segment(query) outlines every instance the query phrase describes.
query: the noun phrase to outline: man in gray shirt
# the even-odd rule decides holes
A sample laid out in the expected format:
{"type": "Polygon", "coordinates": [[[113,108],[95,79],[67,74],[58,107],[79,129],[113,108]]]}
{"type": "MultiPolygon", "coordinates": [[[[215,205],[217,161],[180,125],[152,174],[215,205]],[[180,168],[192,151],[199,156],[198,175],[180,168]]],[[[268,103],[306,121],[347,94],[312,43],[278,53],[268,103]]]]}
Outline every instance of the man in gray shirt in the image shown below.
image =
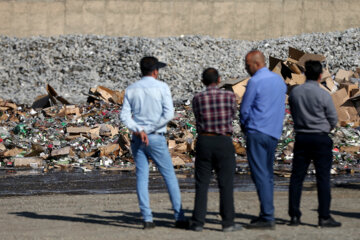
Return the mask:
{"type": "Polygon", "coordinates": [[[330,94],[319,86],[322,72],[322,66],[320,62],[316,61],[307,61],[305,64],[305,73],[307,80],[304,84],[296,87],[292,90],[289,99],[290,110],[294,123],[294,128],[296,135],[295,140],[293,164],[289,190],[289,214],[291,218],[290,225],[295,226],[300,224],[301,211],[300,210],[300,201],[303,182],[311,160],[313,160],[316,172],[317,187],[318,195],[318,213],[319,221],[318,223],[320,227],[337,227],[341,226],[341,222],[336,222],[330,215],[330,204],[331,200],[330,185],[330,173],[332,162],[332,153],[333,143],[328,134],[336,125],[337,121],[337,113],[330,94]]]}

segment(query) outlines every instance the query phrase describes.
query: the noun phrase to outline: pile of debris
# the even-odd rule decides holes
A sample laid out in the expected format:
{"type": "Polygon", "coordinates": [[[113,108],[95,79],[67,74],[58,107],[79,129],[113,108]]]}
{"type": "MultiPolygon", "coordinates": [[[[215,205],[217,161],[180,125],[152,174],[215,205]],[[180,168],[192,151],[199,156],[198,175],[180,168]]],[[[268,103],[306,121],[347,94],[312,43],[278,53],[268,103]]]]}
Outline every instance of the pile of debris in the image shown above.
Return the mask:
{"type": "Polygon", "coordinates": [[[271,55],[281,59],[287,55],[289,45],[311,53],[320,53],[326,56],[332,75],[342,68],[354,71],[360,64],[359,51],[360,27],[339,32],[317,33],[312,33],[289,37],[284,37],[259,41],[251,41],[216,38],[205,36],[186,36],[157,38],[100,36],[90,35],[71,35],[44,37],[38,36],[23,38],[0,36],[0,96],[5,99],[11,99],[17,103],[32,105],[33,97],[44,93],[47,82],[56,89],[60,95],[73,104],[86,102],[87,96],[82,94],[84,90],[99,85],[112,89],[124,89],[130,84],[139,79],[140,71],[139,62],[142,57],[152,55],[169,65],[162,69],[159,77],[169,85],[173,94],[174,101],[181,101],[185,99],[191,99],[194,94],[204,88],[201,82],[201,72],[208,67],[214,67],[218,69],[223,79],[240,78],[247,76],[244,60],[246,53],[253,49],[260,49],[266,56],[271,55]]]}
{"type": "MultiPolygon", "coordinates": [[[[91,88],[88,93],[83,93],[88,97],[87,103],[74,105],[58,94],[48,83],[46,87],[47,94],[37,97],[31,107],[16,104],[10,101],[0,100],[0,162],[2,168],[23,167],[39,168],[46,172],[58,169],[67,170],[78,168],[86,172],[96,169],[105,170],[133,170],[134,166],[130,148],[130,138],[131,134],[127,128],[123,126],[119,119],[124,92],[112,90],[102,86],[91,88]]],[[[323,62],[325,69],[321,86],[332,95],[339,117],[338,127],[333,131],[334,147],[334,166],[333,173],[348,172],[358,172],[360,168],[360,101],[359,80],[360,68],[356,72],[340,70],[333,77],[326,68],[326,58],[321,55],[306,53],[294,48],[289,48],[289,57],[285,60],[269,57],[270,69],[282,76],[288,87],[288,93],[295,86],[305,82],[304,69],[304,62],[311,59],[323,62]]],[[[196,136],[195,121],[191,108],[191,101],[186,101],[175,106],[175,117],[168,125],[168,146],[172,156],[174,167],[192,168],[194,160],[196,136]]],[[[286,176],[290,170],[294,140],[293,123],[287,106],[283,132],[276,153],[276,173],[286,176]]],[[[240,129],[238,120],[234,120],[233,142],[236,150],[238,167],[238,172],[247,172],[248,166],[246,160],[245,141],[244,136],[240,129]]],[[[245,91],[248,78],[228,80],[222,83],[221,87],[235,92],[239,105],[245,91]]]]}

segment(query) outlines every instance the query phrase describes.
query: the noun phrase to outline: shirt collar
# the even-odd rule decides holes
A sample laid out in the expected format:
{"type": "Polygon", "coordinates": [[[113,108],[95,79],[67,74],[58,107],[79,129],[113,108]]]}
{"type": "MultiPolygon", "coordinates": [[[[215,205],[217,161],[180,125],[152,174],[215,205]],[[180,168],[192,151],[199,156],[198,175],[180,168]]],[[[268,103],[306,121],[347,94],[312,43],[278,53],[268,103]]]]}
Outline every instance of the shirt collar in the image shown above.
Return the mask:
{"type": "Polygon", "coordinates": [[[262,68],[257,71],[256,72],[253,76],[254,76],[261,73],[262,72],[267,71],[265,70],[269,70],[265,67],[262,68]]]}
{"type": "Polygon", "coordinates": [[[207,85],[206,90],[211,90],[218,89],[218,86],[208,86],[207,85]]]}
{"type": "Polygon", "coordinates": [[[306,80],[305,84],[306,83],[308,84],[319,85],[319,84],[317,81],[313,80],[306,80]]]}
{"type": "Polygon", "coordinates": [[[144,76],[139,80],[151,80],[149,79],[154,80],[156,79],[150,76],[144,76]]]}

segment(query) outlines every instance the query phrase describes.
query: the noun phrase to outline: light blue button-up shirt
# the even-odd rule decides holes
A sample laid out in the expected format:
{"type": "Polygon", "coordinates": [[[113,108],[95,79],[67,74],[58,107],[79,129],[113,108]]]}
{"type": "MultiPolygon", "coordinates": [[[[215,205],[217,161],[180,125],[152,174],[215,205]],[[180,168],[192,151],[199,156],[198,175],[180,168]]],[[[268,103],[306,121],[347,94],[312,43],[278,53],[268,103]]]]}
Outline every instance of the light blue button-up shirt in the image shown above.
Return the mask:
{"type": "Polygon", "coordinates": [[[283,80],[280,76],[264,67],[258,70],[249,81],[244,95],[242,101],[240,109],[240,121],[247,131],[255,130],[263,133],[278,139],[280,138],[282,131],[283,121],[285,114],[285,100],[287,88],[283,80]]]}
{"type": "Polygon", "coordinates": [[[138,81],[132,84],[126,89],[122,110],[120,116],[122,122],[133,132],[144,131],[148,134],[153,132],[162,133],[166,133],[166,125],[174,117],[174,108],[170,90],[167,84],[149,76],[145,76],[138,81]]]}

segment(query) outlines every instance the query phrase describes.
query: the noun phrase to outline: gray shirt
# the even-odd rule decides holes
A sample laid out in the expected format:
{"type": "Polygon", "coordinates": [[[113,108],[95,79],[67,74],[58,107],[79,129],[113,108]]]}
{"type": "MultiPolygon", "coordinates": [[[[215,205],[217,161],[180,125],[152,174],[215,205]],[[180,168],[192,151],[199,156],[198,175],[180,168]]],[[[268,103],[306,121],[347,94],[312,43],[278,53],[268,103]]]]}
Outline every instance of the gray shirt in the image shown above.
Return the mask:
{"type": "Polygon", "coordinates": [[[329,93],[320,87],[318,81],[308,80],[305,83],[294,88],[291,92],[289,98],[289,102],[291,114],[294,122],[294,126],[295,132],[314,133],[329,133],[331,129],[335,128],[337,121],[337,114],[332,98],[329,93]]]}

